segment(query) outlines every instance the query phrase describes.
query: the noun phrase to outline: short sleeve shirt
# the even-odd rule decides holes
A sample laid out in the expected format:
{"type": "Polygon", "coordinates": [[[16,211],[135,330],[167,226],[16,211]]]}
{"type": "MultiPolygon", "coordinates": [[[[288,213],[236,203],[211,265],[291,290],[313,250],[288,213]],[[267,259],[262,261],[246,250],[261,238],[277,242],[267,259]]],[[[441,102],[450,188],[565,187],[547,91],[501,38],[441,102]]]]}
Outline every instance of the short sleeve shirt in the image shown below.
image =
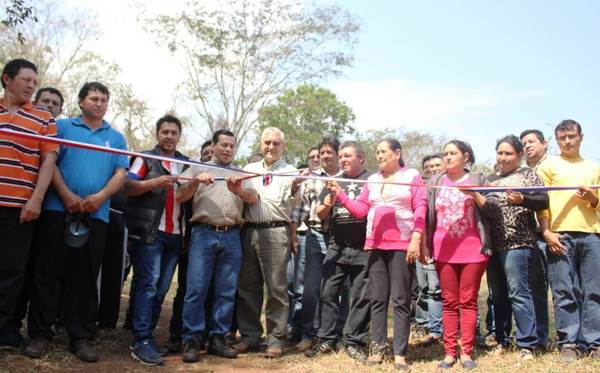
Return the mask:
{"type": "MultiPolygon", "coordinates": [[[[358,218],[353,216],[337,199],[331,210],[330,216],[328,220],[330,237],[330,243],[325,260],[333,260],[339,263],[353,265],[362,265],[366,263],[367,253],[363,250],[365,244],[366,236],[367,218],[358,218]]],[[[354,199],[358,198],[365,184],[356,182],[337,182],[349,198],[354,199]]],[[[362,180],[367,180],[369,176],[368,172],[363,170],[355,179],[362,180]]],[[[329,192],[327,189],[323,189],[318,200],[322,203],[329,192]]]]}
{"type": "MultiPolygon", "coordinates": [[[[62,175],[66,185],[72,192],[83,198],[96,193],[103,189],[118,169],[127,169],[129,165],[127,156],[73,147],[61,146],[57,162],[57,166],[62,175]]],[[[127,150],[127,145],[124,136],[104,121],[101,127],[97,129],[93,129],[84,123],[79,116],[75,118],[62,119],[57,121],[58,133],[59,138],[123,150],[127,150]]],[[[65,211],[62,201],[53,188],[49,188],[44,205],[44,210],[65,211]]],[[[110,197],[102,205],[99,209],[89,216],[108,223],[110,197]]]]}
{"type": "MultiPolygon", "coordinates": [[[[58,151],[58,145],[34,140],[24,139],[0,133],[0,206],[20,208],[30,199],[37,183],[41,157],[45,153],[58,151]]],[[[34,107],[31,103],[27,103],[20,107],[16,113],[12,113],[4,106],[4,102],[0,98],[0,128],[26,133],[51,137],[56,137],[56,125],[54,119],[48,111],[34,107]]]]}
{"type": "MultiPolygon", "coordinates": [[[[191,222],[203,223],[214,225],[238,225],[243,223],[242,217],[244,204],[240,197],[234,194],[228,189],[225,181],[217,181],[208,185],[200,184],[193,197],[191,222]]],[[[240,174],[231,171],[240,169],[231,164],[220,168],[208,168],[194,165],[187,169],[181,176],[185,178],[193,178],[202,173],[207,172],[216,177],[240,176],[240,174]]],[[[243,189],[252,189],[247,180],[243,182],[243,189]]],[[[213,160],[206,164],[217,165],[213,160]]]]}

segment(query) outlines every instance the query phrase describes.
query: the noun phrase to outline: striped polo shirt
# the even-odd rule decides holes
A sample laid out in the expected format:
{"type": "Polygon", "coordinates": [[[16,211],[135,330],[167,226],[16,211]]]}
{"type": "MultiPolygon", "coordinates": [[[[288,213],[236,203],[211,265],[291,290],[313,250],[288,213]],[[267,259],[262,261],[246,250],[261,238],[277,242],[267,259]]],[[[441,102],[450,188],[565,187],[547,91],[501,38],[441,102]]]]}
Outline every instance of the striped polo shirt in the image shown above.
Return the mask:
{"type": "MultiPolygon", "coordinates": [[[[21,208],[31,197],[37,181],[40,164],[41,155],[49,152],[58,151],[59,145],[21,138],[0,133],[0,206],[21,208]]],[[[56,137],[57,131],[54,119],[48,111],[34,106],[30,103],[23,104],[16,113],[11,113],[4,105],[4,100],[0,98],[0,128],[12,130],[26,133],[56,137]]]]}

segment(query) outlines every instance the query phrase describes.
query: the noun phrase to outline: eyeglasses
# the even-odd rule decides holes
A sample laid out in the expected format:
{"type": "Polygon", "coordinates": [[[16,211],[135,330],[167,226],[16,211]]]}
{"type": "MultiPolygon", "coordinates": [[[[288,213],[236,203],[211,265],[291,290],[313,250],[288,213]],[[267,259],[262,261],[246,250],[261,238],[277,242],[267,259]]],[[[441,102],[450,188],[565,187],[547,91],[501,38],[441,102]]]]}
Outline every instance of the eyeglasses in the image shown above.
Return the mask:
{"type": "Polygon", "coordinates": [[[276,141],[266,140],[262,142],[267,146],[272,146],[276,147],[281,145],[281,143],[280,141],[276,141]]]}

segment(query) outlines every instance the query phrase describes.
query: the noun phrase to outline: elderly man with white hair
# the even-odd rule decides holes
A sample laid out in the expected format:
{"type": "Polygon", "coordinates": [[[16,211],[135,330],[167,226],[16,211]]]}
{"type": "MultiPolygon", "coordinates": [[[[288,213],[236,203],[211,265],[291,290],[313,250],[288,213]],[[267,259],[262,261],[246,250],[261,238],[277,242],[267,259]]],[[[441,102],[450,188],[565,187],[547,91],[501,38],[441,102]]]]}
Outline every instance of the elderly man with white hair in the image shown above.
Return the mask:
{"type": "MultiPolygon", "coordinates": [[[[287,261],[291,251],[295,250],[290,239],[290,215],[293,205],[300,201],[298,190],[302,180],[276,175],[272,177],[250,179],[251,186],[258,194],[259,199],[254,205],[246,205],[244,216],[245,224],[242,234],[243,257],[238,286],[238,303],[237,314],[241,340],[233,347],[241,354],[259,347],[263,330],[260,319],[263,302],[263,284],[266,285],[267,299],[266,309],[267,343],[266,357],[274,358],[282,356],[287,327],[289,308],[287,289],[287,261]]],[[[285,136],[279,128],[270,127],[263,130],[261,137],[261,151],[264,157],[261,161],[248,164],[244,169],[259,174],[293,173],[298,170],[283,160],[285,136]]]]}

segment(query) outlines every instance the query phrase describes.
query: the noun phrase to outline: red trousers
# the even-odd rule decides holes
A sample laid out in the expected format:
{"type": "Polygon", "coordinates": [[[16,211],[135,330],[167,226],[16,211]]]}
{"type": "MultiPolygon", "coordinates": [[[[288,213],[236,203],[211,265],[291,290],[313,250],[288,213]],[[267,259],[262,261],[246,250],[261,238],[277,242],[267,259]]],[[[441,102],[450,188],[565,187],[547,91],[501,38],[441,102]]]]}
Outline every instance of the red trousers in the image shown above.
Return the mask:
{"type": "Polygon", "coordinates": [[[487,261],[480,263],[459,264],[449,263],[435,263],[440,283],[443,306],[442,319],[444,348],[447,355],[457,357],[457,336],[460,328],[463,355],[472,355],[476,334],[477,312],[477,302],[481,279],[486,268],[487,261]]]}

